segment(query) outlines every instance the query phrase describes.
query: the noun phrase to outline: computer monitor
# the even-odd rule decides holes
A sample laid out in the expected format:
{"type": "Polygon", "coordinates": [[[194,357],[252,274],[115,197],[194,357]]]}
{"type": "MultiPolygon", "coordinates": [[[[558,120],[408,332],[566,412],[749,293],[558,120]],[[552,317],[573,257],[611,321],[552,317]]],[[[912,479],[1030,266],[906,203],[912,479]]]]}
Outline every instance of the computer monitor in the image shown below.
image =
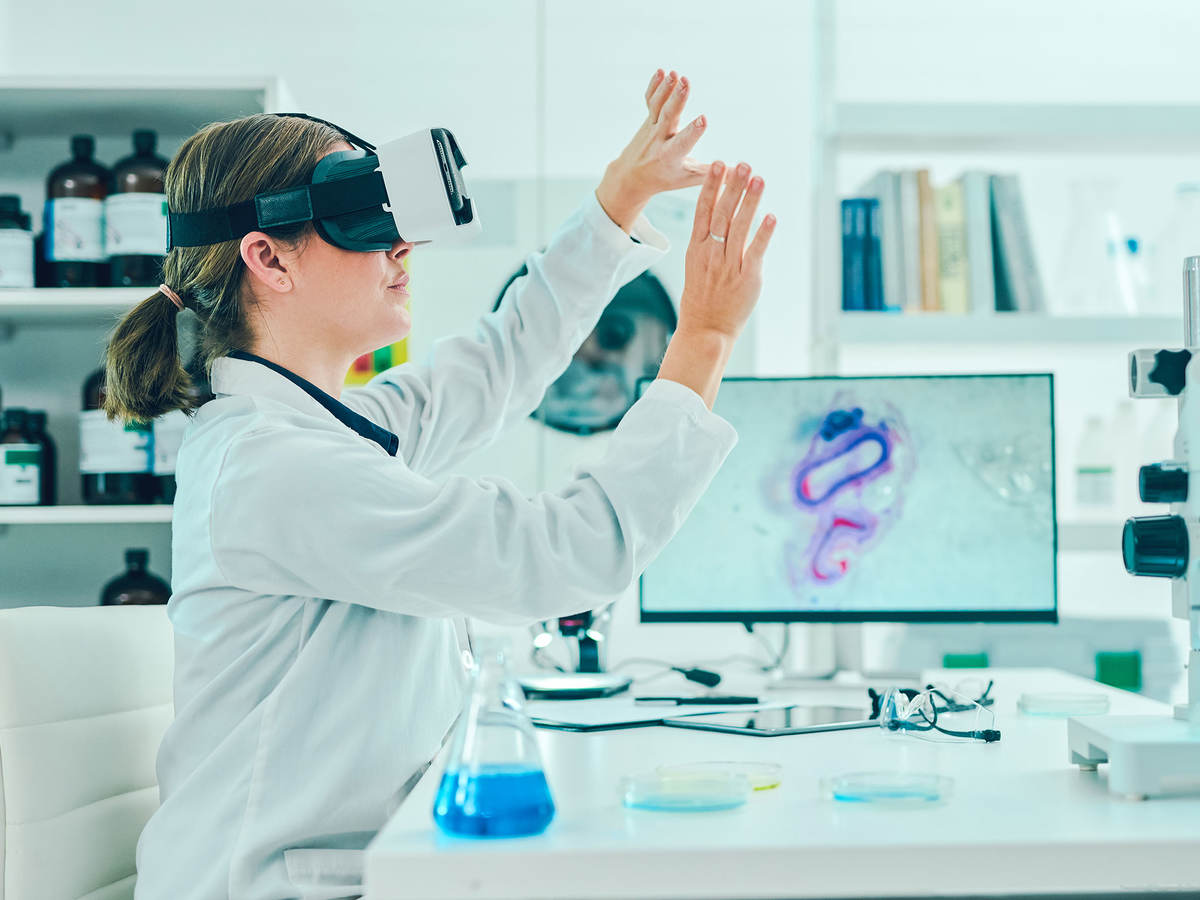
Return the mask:
{"type": "Polygon", "coordinates": [[[730,379],[723,380],[714,409],[737,429],[740,440],[677,535],[648,568],[640,582],[641,621],[646,622],[910,622],[1057,621],[1057,588],[1053,376],[1046,374],[730,379]]]}

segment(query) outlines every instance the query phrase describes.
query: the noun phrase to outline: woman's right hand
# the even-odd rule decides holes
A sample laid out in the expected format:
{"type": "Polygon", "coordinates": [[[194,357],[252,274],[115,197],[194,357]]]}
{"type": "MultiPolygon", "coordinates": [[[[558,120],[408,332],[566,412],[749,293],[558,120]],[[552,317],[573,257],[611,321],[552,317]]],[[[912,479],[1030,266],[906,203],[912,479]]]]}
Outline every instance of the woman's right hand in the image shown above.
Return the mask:
{"type": "Polygon", "coordinates": [[[720,191],[726,168],[721,162],[713,162],[705,179],[695,212],[693,229],[686,256],[685,277],[680,314],[679,330],[713,332],[734,340],[739,335],[755,305],[761,291],[763,258],[776,224],[775,216],[766,215],[748,247],[747,242],[752,221],[764,189],[764,180],[758,176],[751,177],[751,167],[743,162],[730,172],[724,190],[720,191]]]}
{"type": "Polygon", "coordinates": [[[726,170],[721,162],[711,164],[698,201],[685,264],[685,281],[680,307],[679,323],[659,370],[659,378],[681,383],[693,389],[712,408],[729,355],[757,301],[762,287],[762,261],[776,223],[775,217],[767,214],[747,247],[750,227],[764,187],[763,178],[751,176],[750,167],[743,163],[731,172],[723,193],[720,189],[726,170]]]}

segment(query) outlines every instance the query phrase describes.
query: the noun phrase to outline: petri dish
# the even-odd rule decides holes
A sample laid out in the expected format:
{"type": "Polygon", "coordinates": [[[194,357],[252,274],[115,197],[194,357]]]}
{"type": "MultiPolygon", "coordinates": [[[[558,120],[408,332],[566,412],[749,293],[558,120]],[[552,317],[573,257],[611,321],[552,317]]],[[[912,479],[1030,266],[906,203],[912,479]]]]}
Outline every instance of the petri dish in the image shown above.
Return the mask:
{"type": "Polygon", "coordinates": [[[900,807],[924,807],[944,801],[951,795],[954,783],[952,778],[929,773],[895,772],[880,771],[849,773],[821,780],[822,793],[832,799],[840,802],[881,804],[900,807]]]}
{"type": "Polygon", "coordinates": [[[1018,708],[1021,713],[1031,716],[1056,717],[1103,715],[1109,711],[1110,703],[1108,696],[1098,692],[1064,693],[1023,693],[1018,700],[1018,708]]]}
{"type": "Polygon", "coordinates": [[[750,782],[743,775],[733,774],[662,775],[658,773],[624,777],[621,781],[620,789],[624,805],[635,809],[681,812],[700,812],[732,809],[745,804],[751,792],[750,782]]]}
{"type": "Polygon", "coordinates": [[[753,791],[769,790],[781,786],[783,775],[782,765],[771,763],[732,761],[713,761],[662,765],[657,768],[657,773],[662,776],[731,775],[742,775],[747,779],[753,791]]]}

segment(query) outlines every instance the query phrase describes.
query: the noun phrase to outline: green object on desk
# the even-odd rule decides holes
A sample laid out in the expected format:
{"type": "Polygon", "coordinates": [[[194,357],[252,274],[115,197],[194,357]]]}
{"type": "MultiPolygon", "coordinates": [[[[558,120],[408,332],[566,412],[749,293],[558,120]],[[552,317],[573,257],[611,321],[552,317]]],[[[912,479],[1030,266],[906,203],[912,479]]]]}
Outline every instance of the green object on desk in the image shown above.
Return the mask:
{"type": "Polygon", "coordinates": [[[1141,657],[1139,650],[1126,652],[1099,652],[1095,654],[1096,671],[1095,680],[1109,686],[1132,691],[1140,691],[1142,684],[1141,657]]]}
{"type": "Polygon", "coordinates": [[[988,656],[986,652],[978,653],[948,653],[943,655],[942,667],[946,669],[971,668],[988,668],[988,656]]]}

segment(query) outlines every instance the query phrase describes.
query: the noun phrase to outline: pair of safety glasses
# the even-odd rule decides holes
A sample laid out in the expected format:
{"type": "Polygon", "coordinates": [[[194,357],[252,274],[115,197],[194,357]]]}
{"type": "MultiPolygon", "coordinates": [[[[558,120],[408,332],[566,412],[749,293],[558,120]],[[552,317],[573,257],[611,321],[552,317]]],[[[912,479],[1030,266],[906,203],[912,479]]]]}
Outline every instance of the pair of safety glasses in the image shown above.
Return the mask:
{"type": "Polygon", "coordinates": [[[881,694],[873,690],[869,691],[873,709],[872,718],[877,718],[881,728],[888,732],[933,741],[952,742],[970,740],[992,743],[1000,740],[1001,732],[996,728],[991,693],[993,682],[989,681],[985,686],[980,683],[977,697],[967,684],[952,688],[930,684],[921,691],[892,687],[881,694]]]}

